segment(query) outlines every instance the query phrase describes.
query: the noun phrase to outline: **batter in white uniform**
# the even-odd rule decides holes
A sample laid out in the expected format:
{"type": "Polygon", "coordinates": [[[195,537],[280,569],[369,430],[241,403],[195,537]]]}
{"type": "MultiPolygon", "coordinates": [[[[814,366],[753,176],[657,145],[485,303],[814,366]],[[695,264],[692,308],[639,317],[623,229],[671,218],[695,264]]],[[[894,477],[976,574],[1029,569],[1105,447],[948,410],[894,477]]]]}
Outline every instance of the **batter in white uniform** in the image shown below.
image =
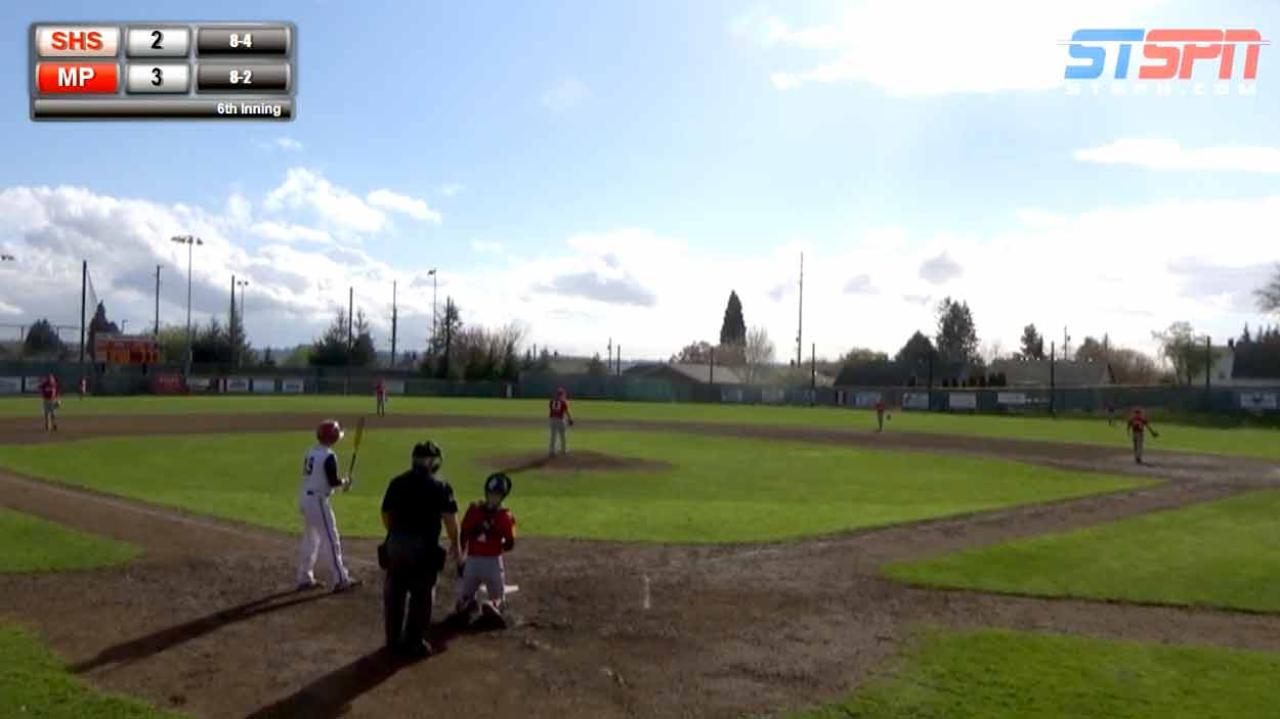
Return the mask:
{"type": "Polygon", "coordinates": [[[351,576],[343,562],[341,544],[330,502],[330,495],[339,488],[344,489],[350,486],[350,478],[339,478],[337,457],[332,448],[345,435],[337,420],[326,420],[317,427],[316,434],[318,443],[303,456],[303,479],[299,500],[299,507],[304,523],[302,538],[297,590],[302,591],[324,587],[314,576],[314,569],[318,556],[322,553],[330,568],[335,594],[361,585],[361,581],[351,576]]]}

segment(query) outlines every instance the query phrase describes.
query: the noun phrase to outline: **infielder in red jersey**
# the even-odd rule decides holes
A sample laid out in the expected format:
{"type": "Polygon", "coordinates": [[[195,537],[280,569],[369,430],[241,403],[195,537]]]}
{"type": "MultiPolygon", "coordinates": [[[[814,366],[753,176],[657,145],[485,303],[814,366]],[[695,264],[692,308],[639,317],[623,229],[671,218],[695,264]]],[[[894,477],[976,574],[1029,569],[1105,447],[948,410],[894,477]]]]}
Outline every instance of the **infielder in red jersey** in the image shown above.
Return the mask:
{"type": "Polygon", "coordinates": [[[553,458],[557,455],[556,449],[558,440],[561,454],[567,454],[567,427],[572,427],[574,422],[571,412],[566,390],[562,387],[557,389],[549,404],[549,419],[550,431],[549,456],[553,458]]]}
{"type": "Polygon", "coordinates": [[[44,427],[46,432],[57,430],[56,412],[60,405],[60,394],[57,379],[54,374],[50,373],[38,384],[42,400],[44,427]]]}
{"type": "Polygon", "coordinates": [[[886,405],[883,398],[878,398],[874,406],[877,419],[877,432],[883,432],[886,408],[886,405]]]}
{"type": "Polygon", "coordinates": [[[376,407],[377,416],[385,416],[386,412],[386,390],[385,381],[380,377],[375,385],[376,407]]]}
{"type": "Polygon", "coordinates": [[[1143,463],[1144,440],[1146,430],[1150,430],[1152,436],[1158,438],[1158,434],[1146,417],[1141,408],[1135,408],[1127,424],[1127,430],[1132,438],[1135,462],[1139,465],[1143,463]]]}
{"type": "Polygon", "coordinates": [[[486,589],[489,599],[479,608],[485,617],[501,626],[506,626],[501,613],[505,595],[505,569],[503,554],[514,549],[516,520],[510,510],[501,506],[511,490],[512,482],[505,473],[494,473],[487,478],[485,484],[485,501],[471,504],[464,515],[460,532],[465,560],[458,592],[457,616],[468,621],[477,608],[477,593],[482,583],[486,589]]]}

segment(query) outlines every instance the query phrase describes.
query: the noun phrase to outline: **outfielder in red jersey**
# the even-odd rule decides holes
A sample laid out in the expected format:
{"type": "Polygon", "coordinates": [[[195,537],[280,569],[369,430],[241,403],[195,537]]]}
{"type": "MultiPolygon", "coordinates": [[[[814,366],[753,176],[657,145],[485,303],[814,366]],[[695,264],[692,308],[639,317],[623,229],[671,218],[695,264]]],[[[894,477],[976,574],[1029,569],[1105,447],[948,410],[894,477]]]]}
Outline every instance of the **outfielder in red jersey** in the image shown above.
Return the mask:
{"type": "Polygon", "coordinates": [[[463,518],[460,533],[465,560],[458,592],[457,616],[468,622],[477,608],[477,593],[483,583],[489,598],[479,609],[485,618],[500,626],[506,626],[501,614],[505,593],[505,568],[503,554],[514,549],[516,520],[510,510],[501,506],[513,486],[510,478],[505,473],[494,473],[487,478],[485,484],[485,501],[470,504],[463,518]]]}
{"type": "Polygon", "coordinates": [[[566,390],[562,387],[557,389],[549,404],[549,419],[550,431],[549,456],[553,458],[557,455],[556,448],[558,439],[561,454],[567,454],[567,427],[572,427],[574,422],[571,412],[566,390]]]}
{"type": "Polygon", "coordinates": [[[886,408],[886,405],[883,398],[878,398],[874,406],[877,418],[877,432],[883,432],[886,408]]]}
{"type": "Polygon", "coordinates": [[[1127,424],[1127,430],[1132,438],[1135,462],[1140,465],[1143,461],[1145,431],[1150,430],[1152,436],[1158,438],[1159,436],[1155,429],[1148,420],[1141,408],[1135,408],[1127,424]]]}
{"type": "Polygon", "coordinates": [[[385,416],[386,412],[386,388],[384,379],[380,377],[377,381],[375,386],[376,406],[376,411],[378,416],[385,416]]]}
{"type": "Polygon", "coordinates": [[[39,388],[42,400],[44,424],[46,432],[57,430],[56,412],[60,405],[60,394],[57,380],[54,374],[50,373],[40,381],[39,388]]]}

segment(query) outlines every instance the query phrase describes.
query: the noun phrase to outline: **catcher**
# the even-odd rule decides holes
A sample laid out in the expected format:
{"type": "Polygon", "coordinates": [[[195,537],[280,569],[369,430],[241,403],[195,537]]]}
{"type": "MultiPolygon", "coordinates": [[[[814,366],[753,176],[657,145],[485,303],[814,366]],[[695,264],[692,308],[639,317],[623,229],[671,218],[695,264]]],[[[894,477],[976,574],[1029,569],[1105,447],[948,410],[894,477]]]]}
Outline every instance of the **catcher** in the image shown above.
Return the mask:
{"type": "Polygon", "coordinates": [[[1127,430],[1132,439],[1135,463],[1140,464],[1145,463],[1143,458],[1145,431],[1149,429],[1153,438],[1158,438],[1159,435],[1146,417],[1141,408],[1135,408],[1127,424],[1127,430]]]}
{"type": "Polygon", "coordinates": [[[512,489],[512,481],[506,474],[499,472],[489,476],[484,485],[485,501],[470,504],[462,519],[461,536],[464,560],[458,592],[457,616],[468,623],[478,608],[484,618],[499,627],[505,627],[502,611],[505,594],[505,569],[503,554],[514,549],[516,520],[510,510],[501,506],[512,489]],[[486,589],[489,600],[478,605],[476,597],[482,583],[486,589]]]}
{"type": "Polygon", "coordinates": [[[567,454],[567,427],[572,427],[574,423],[566,391],[563,387],[559,387],[556,391],[549,404],[549,420],[550,430],[549,457],[554,458],[557,453],[556,449],[558,440],[561,454],[567,454]]]}

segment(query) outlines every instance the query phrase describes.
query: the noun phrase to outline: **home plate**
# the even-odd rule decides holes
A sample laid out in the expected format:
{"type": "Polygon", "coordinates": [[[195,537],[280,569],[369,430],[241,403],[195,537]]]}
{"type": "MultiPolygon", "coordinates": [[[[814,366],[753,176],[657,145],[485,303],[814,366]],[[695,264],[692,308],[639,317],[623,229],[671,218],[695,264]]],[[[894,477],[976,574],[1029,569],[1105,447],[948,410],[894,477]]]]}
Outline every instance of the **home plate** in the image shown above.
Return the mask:
{"type": "MultiPolygon", "coordinates": [[[[504,591],[507,596],[519,592],[519,585],[507,584],[509,585],[504,585],[504,591]]],[[[487,597],[488,594],[487,587],[482,584],[479,591],[484,592],[487,597]]]]}

